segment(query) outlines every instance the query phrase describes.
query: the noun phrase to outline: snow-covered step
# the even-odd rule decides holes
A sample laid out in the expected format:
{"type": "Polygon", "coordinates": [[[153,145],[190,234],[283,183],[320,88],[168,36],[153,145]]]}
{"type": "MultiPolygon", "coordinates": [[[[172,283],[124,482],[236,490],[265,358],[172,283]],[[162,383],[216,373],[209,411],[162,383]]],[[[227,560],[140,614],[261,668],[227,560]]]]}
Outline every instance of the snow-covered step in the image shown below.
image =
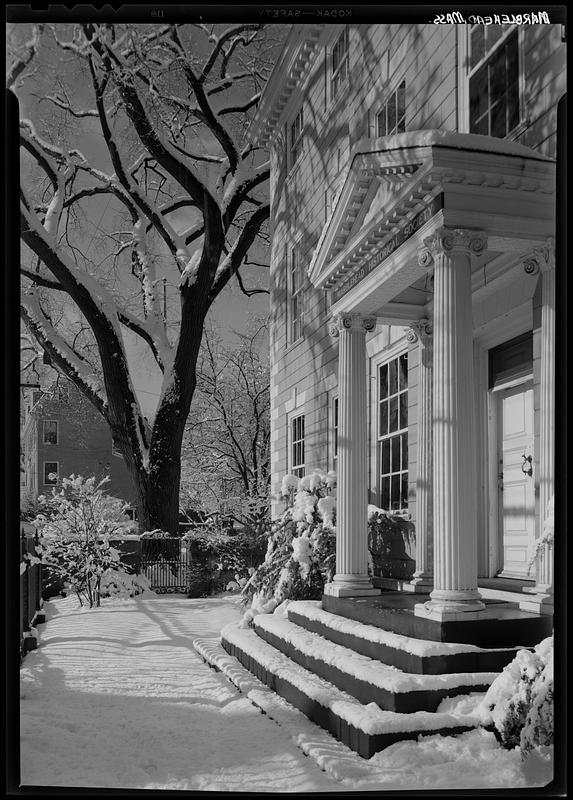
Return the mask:
{"type": "Polygon", "coordinates": [[[410,673],[433,675],[454,672],[499,672],[512,661],[520,647],[498,648],[482,648],[475,645],[432,641],[409,637],[322,610],[322,601],[294,601],[289,604],[287,612],[289,620],[306,629],[357,652],[410,673]]]}
{"type": "Polygon", "coordinates": [[[262,614],[254,618],[254,629],[258,635],[293,661],[350,694],[364,704],[374,702],[383,709],[401,713],[410,713],[421,710],[434,711],[444,698],[476,691],[485,692],[499,672],[455,673],[436,675],[410,674],[330,641],[317,634],[300,627],[285,617],[274,614],[262,614]]]}
{"type": "Polygon", "coordinates": [[[233,624],[224,628],[221,634],[221,643],[226,651],[235,658],[261,681],[286,700],[304,713],[307,717],[365,758],[399,741],[416,738],[422,734],[455,735],[489,722],[487,715],[469,701],[460,713],[418,711],[406,714],[383,710],[376,703],[362,704],[350,695],[296,663],[264,641],[251,629],[242,629],[233,624]]]}

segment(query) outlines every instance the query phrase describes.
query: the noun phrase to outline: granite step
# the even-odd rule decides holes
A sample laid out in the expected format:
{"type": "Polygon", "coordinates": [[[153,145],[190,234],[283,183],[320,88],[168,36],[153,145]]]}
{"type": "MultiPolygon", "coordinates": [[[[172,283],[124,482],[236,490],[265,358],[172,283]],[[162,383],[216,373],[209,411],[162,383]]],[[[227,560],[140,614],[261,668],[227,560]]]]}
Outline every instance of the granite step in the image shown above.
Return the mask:
{"type": "Polygon", "coordinates": [[[443,712],[417,711],[406,713],[384,710],[371,701],[366,706],[351,695],[297,663],[266,642],[253,630],[231,625],[222,630],[221,643],[226,652],[233,656],[263,683],[305,714],[313,722],[326,730],[364,758],[369,758],[377,752],[400,741],[417,738],[421,735],[453,735],[467,731],[487,723],[477,708],[457,711],[455,707],[443,712]]]}
{"type": "Polygon", "coordinates": [[[462,644],[415,639],[322,610],[322,601],[294,601],[289,604],[287,612],[290,621],[307,630],[320,635],[334,643],[409,673],[432,675],[459,672],[500,672],[515,656],[520,647],[498,648],[483,648],[470,644],[462,644]]]}
{"type": "Polygon", "coordinates": [[[364,704],[375,702],[382,709],[399,713],[412,713],[416,711],[435,711],[444,698],[476,692],[485,692],[499,672],[471,672],[430,675],[411,674],[371,658],[307,630],[281,615],[263,614],[254,618],[254,629],[259,636],[294,662],[345,691],[364,704]]]}

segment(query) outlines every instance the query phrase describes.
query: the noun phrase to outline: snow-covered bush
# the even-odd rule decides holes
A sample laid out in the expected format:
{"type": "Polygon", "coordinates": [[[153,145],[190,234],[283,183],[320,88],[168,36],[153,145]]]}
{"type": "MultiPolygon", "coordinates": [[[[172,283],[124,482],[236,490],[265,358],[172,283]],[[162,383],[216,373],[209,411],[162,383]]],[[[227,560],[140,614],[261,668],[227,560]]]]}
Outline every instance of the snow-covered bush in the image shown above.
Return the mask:
{"type": "Polygon", "coordinates": [[[535,548],[528,565],[528,574],[530,574],[533,568],[541,557],[545,550],[546,545],[552,546],[554,541],[554,496],[552,496],[547,504],[542,534],[535,542],[535,548]]]}
{"type": "Polygon", "coordinates": [[[150,581],[143,575],[138,575],[125,572],[121,570],[109,570],[103,574],[100,584],[100,597],[129,598],[142,594],[146,591],[150,590],[150,581]]]}
{"type": "MultiPolygon", "coordinates": [[[[245,625],[258,613],[267,613],[286,600],[321,599],[325,583],[330,582],[334,576],[336,565],[335,549],[336,545],[336,475],[333,471],[326,474],[316,471],[300,479],[292,475],[286,475],[282,481],[282,494],[287,499],[288,507],[279,519],[272,523],[265,560],[245,586],[242,593],[244,604],[252,606],[243,619],[245,625]]],[[[414,540],[414,525],[402,514],[395,514],[369,505],[368,522],[368,545],[374,573],[379,575],[381,562],[387,563],[394,555],[394,545],[397,537],[403,544],[412,544],[414,540]]]]}
{"type": "Polygon", "coordinates": [[[368,505],[368,547],[374,575],[385,577],[392,577],[406,580],[412,577],[415,567],[415,560],[409,555],[408,550],[412,551],[415,544],[415,534],[414,525],[404,513],[398,512],[393,513],[372,505],[368,505]]]}
{"type": "Polygon", "coordinates": [[[108,543],[110,538],[131,530],[132,523],[125,513],[125,506],[121,500],[107,495],[104,486],[110,479],[106,478],[96,483],[95,476],[86,479],[81,476],[72,475],[61,480],[52,489],[51,495],[38,497],[39,512],[34,521],[40,535],[39,551],[42,557],[42,563],[47,566],[53,579],[62,581],[75,591],[81,604],[86,599],[90,607],[100,605],[102,579],[107,572],[121,570],[120,553],[108,543]]]}
{"type": "Polygon", "coordinates": [[[332,579],[335,569],[335,523],[336,503],[334,495],[335,477],[317,472],[300,479],[288,474],[282,481],[282,491],[289,504],[282,516],[271,524],[265,559],[242,590],[243,602],[251,607],[245,616],[245,625],[257,613],[269,613],[286,599],[317,599],[321,597],[324,584],[332,579]]]}
{"type": "Polygon", "coordinates": [[[531,651],[523,649],[519,651],[514,659],[492,683],[481,704],[489,714],[498,738],[503,746],[508,749],[519,747],[524,756],[534,748],[552,745],[554,733],[553,714],[553,637],[548,637],[531,651]]]}

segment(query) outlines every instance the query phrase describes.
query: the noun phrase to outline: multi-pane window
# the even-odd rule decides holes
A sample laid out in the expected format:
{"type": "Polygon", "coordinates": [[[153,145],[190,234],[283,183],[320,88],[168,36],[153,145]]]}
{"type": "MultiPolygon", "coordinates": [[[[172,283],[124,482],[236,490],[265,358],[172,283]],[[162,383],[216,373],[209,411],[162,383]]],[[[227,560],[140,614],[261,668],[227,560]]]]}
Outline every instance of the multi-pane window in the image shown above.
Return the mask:
{"type": "Polygon", "coordinates": [[[379,476],[379,505],[386,510],[406,509],[408,505],[408,357],[406,353],[379,367],[378,384],[378,454],[379,476]]]}
{"type": "Polygon", "coordinates": [[[470,116],[469,131],[474,133],[503,138],[509,134],[520,122],[519,105],[519,75],[518,36],[517,29],[502,39],[506,26],[501,25],[493,26],[476,25],[471,28],[470,39],[470,60],[471,70],[469,82],[470,108],[470,116]]]}
{"type": "Polygon", "coordinates": [[[290,127],[290,142],[291,166],[295,164],[302,152],[303,136],[303,109],[301,107],[290,127]]]}
{"type": "Polygon", "coordinates": [[[44,485],[55,485],[57,481],[59,466],[58,462],[52,462],[45,461],[43,464],[43,481],[44,485]]]}
{"type": "Polygon", "coordinates": [[[53,420],[45,420],[43,423],[43,444],[58,444],[58,422],[53,420]]]}
{"type": "Polygon", "coordinates": [[[302,336],[303,314],[303,295],[304,273],[302,266],[302,261],[300,254],[299,247],[293,247],[290,252],[289,275],[289,314],[290,344],[296,341],[302,336]]]}
{"type": "Polygon", "coordinates": [[[349,71],[349,31],[346,25],[334,46],[332,52],[331,93],[331,99],[335,99],[344,83],[348,77],[349,71]]]}
{"type": "Polygon", "coordinates": [[[378,114],[376,120],[376,136],[381,137],[405,132],[405,81],[402,82],[389,98],[382,109],[378,114]]]}
{"type": "Polygon", "coordinates": [[[290,472],[299,478],[304,476],[305,472],[305,420],[304,415],[300,415],[291,419],[290,428],[291,426],[291,465],[290,472]]]}

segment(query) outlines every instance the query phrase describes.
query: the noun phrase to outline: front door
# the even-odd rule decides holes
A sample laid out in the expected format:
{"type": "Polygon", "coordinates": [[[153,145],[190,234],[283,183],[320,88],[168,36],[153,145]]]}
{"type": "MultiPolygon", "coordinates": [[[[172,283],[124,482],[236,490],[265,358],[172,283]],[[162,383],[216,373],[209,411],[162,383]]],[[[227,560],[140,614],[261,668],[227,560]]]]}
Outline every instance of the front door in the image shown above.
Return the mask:
{"type": "Polygon", "coordinates": [[[535,512],[533,442],[533,386],[529,381],[518,386],[499,391],[498,428],[499,500],[502,566],[500,574],[507,577],[532,578],[528,572],[535,532],[535,512]]]}

